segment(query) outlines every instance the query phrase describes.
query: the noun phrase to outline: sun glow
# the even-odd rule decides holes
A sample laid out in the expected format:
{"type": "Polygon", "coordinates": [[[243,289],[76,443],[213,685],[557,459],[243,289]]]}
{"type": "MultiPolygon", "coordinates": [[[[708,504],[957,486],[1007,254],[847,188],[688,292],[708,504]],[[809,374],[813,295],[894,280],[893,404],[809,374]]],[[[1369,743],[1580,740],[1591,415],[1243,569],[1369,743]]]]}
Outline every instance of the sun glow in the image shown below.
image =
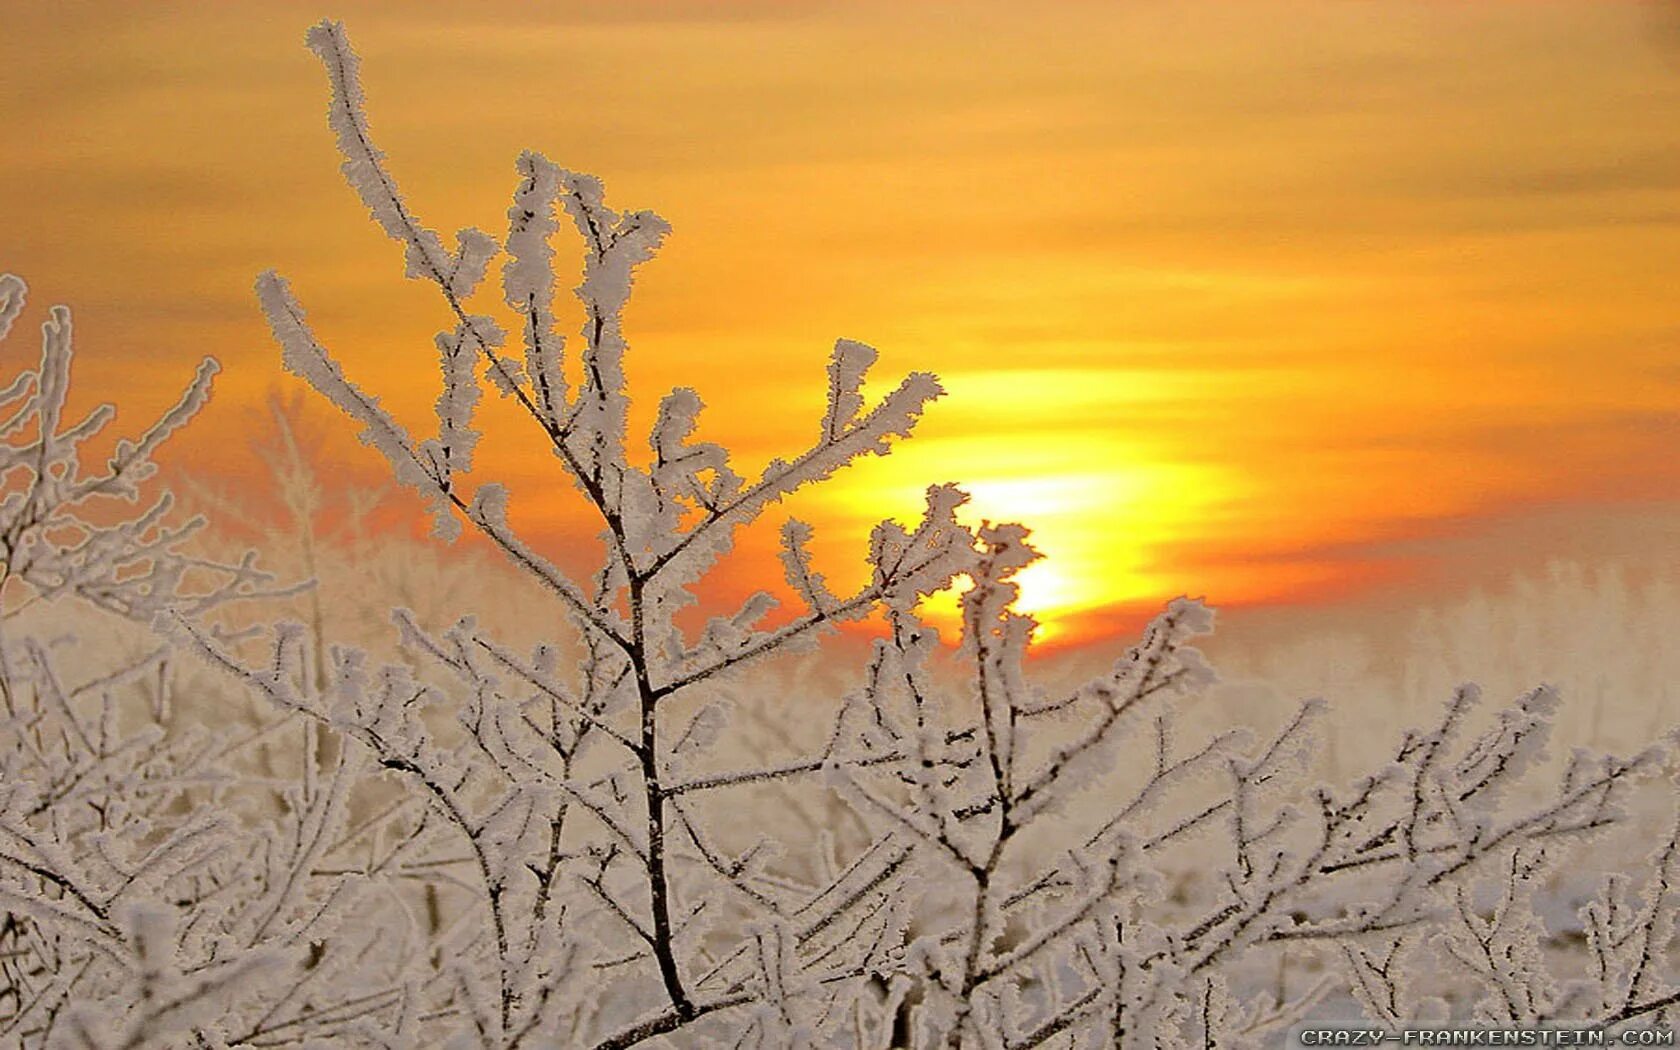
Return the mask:
{"type": "MultiPolygon", "coordinates": [[[[1671,47],[1651,47],[1652,5],[1625,3],[1313,5],[1302,1],[1054,4],[1029,21],[1011,4],[768,3],[559,5],[537,18],[516,6],[344,3],[338,9],[367,49],[372,127],[417,215],[446,233],[469,223],[501,236],[522,148],[605,178],[612,207],[657,209],[677,232],[639,276],[626,320],[637,448],[664,389],[693,385],[707,402],[703,435],[736,451],[746,469],[805,447],[822,404],[822,358],[837,335],[878,347],[880,384],[917,368],[938,374],[949,391],[891,456],[854,465],[787,510],[814,524],[825,572],[855,584],[868,527],[886,515],[914,521],[927,483],[955,481],[973,493],[970,520],[1020,520],[1046,558],[1021,574],[1022,602],[1062,642],[1112,630],[1095,611],[1202,593],[1219,606],[1331,602],[1409,580],[1463,581],[1555,551],[1487,541],[1538,510],[1600,523],[1566,532],[1585,551],[1671,551],[1669,535],[1621,528],[1680,492],[1673,412],[1680,394],[1672,289],[1680,276],[1672,116],[1680,96],[1671,47]]],[[[8,10],[8,126],[0,173],[6,268],[31,275],[40,301],[71,299],[78,310],[81,384],[138,395],[133,412],[167,406],[180,373],[208,351],[228,366],[202,419],[177,447],[189,466],[246,491],[261,488],[247,438],[281,372],[250,291],[254,274],[280,264],[310,300],[313,322],[347,370],[419,434],[434,428],[435,331],[454,323],[428,286],[399,280],[401,256],[343,184],[321,114],[320,65],[297,45],[304,22],[248,0],[181,8],[109,1],[8,10]]],[[[519,514],[565,562],[595,534],[542,440],[529,444],[511,406],[485,400],[480,477],[507,483],[519,514]]],[[[719,583],[731,599],[778,577],[773,525],[742,539],[741,568],[719,583]]],[[[355,469],[354,428],[328,414],[320,445],[338,481],[382,478],[383,465],[355,469]]],[[[559,242],[555,265],[564,289],[575,280],[576,245],[559,242]]],[[[509,318],[491,290],[482,309],[509,318]]]]}
{"type": "MultiPolygon", "coordinates": [[[[1167,460],[1109,431],[1072,432],[1051,443],[1030,442],[1026,453],[1012,436],[934,437],[907,442],[883,461],[865,465],[837,482],[840,515],[860,521],[890,517],[913,522],[920,510],[927,480],[955,480],[971,499],[959,516],[968,524],[1017,522],[1030,527],[1029,542],[1044,556],[1017,575],[1020,592],[1016,607],[1039,620],[1038,640],[1073,640],[1075,617],[1098,609],[1149,599],[1172,587],[1153,553],[1164,542],[1181,537],[1240,488],[1239,482],[1210,467],[1167,460]]],[[[959,617],[956,591],[929,598],[923,609],[937,625],[954,625],[959,617]]]]}

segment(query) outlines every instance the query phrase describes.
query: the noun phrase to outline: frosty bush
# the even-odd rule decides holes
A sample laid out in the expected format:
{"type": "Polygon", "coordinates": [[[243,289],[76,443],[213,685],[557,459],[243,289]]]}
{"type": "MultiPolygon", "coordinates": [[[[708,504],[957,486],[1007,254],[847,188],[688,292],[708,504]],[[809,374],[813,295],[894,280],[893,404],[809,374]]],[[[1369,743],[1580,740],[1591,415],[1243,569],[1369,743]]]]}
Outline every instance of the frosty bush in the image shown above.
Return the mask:
{"type": "Polygon", "coordinates": [[[282,624],[260,659],[186,608],[158,609],[175,639],[271,705],[267,739],[296,740],[290,767],[255,779],[236,763],[237,744],[180,752],[131,750],[147,738],[78,717],[66,689],[34,677],[30,722],[12,730],[6,818],[0,829],[8,920],[9,1039],[65,1046],[843,1047],[1244,1046],[1346,996],[1384,1023],[1445,1016],[1624,1024],[1672,1011],[1678,843],[1671,836],[1640,883],[1614,878],[1586,913],[1579,951],[1543,928],[1533,890],[1544,865],[1615,824],[1640,777],[1660,771],[1665,749],[1622,758],[1577,752],[1537,788],[1557,696],[1541,687],[1478,723],[1476,689],[1456,690],[1436,724],[1407,733],[1386,763],[1343,787],[1307,783],[1318,701],[1267,734],[1179,725],[1179,700],[1214,679],[1193,642],[1213,620],[1199,600],[1174,600],[1106,674],[1069,688],[1035,683],[1026,660],[1035,622],[1015,609],[1017,574],[1037,557],[1020,525],[963,525],[957,487],[930,487],[920,523],[882,522],[869,537],[867,582],[840,593],[813,566],[805,523],[781,527],[783,614],[767,590],[692,632],[678,622],[738,533],[785,497],[908,435],[939,384],[916,373],[872,405],[862,393],[873,350],[841,340],[829,360],[827,405],[810,446],[747,477],[720,446],[695,440],[699,396],[682,388],[664,397],[643,454],[631,451],[622,317],[634,274],[668,233],[657,215],[609,209],[598,181],[522,154],[505,240],[463,229],[451,249],[406,206],[369,135],[354,57],[339,26],[324,22],[309,34],[333,84],[330,117],[350,184],[445,308],[435,432],[418,437],[349,378],[317,337],[284,278],[263,274],[257,293],[289,367],[356,423],[401,481],[428,499],[441,535],[472,527],[551,595],[564,633],[522,652],[470,617],[441,632],[397,609],[395,659],[341,643],[318,665],[306,627],[282,624]],[[604,559],[587,579],[567,574],[509,525],[509,492],[473,472],[474,416],[485,382],[513,403],[600,525],[604,559]],[[881,632],[842,696],[787,690],[772,661],[844,623],[874,616],[881,632]],[[582,340],[568,369],[556,320],[552,240],[566,219],[583,240],[582,340]],[[961,648],[946,651],[919,612],[924,595],[961,586],[961,648]],[[522,354],[509,355],[504,326],[477,304],[499,254],[499,298],[516,319],[522,354]],[[790,728],[786,754],[766,755],[749,733],[766,722],[790,728]],[[239,802],[241,785],[284,802],[208,814],[194,802],[239,802]],[[1458,989],[1435,986],[1438,963],[1456,967],[1458,989]],[[824,729],[801,748],[798,728],[816,719],[824,729]]]}
{"type": "MultiPolygon", "coordinates": [[[[165,607],[194,614],[248,589],[258,579],[250,559],[237,567],[197,561],[181,552],[182,543],[204,523],[198,519],[172,525],[167,521],[173,500],[165,493],[140,510],[127,509],[141,498],[141,484],[155,473],[152,454],[204,407],[218,363],[206,357],[181,399],[137,439],[120,439],[101,467],[90,471],[83,463],[83,448],[112,422],[116,409],[104,403],[73,423],[65,419],[72,354],[70,310],[58,305],[42,328],[42,349],[37,367],[21,369],[0,394],[0,552],[0,585],[25,588],[33,600],[50,601],[68,594],[125,616],[146,620],[165,607]],[[188,596],[185,577],[194,569],[214,585],[188,596]]],[[[0,341],[5,339],[24,308],[27,288],[21,278],[0,272],[0,341]]]]}
{"type": "MultiPolygon", "coordinates": [[[[204,406],[217,363],[206,359],[179,401],[136,439],[122,439],[104,456],[87,449],[115,415],[107,404],[72,422],[65,417],[73,356],[69,310],[56,306],[44,326],[39,364],[20,371],[0,396],[7,415],[0,431],[0,699],[0,1042],[7,1046],[184,1046],[195,1023],[207,1021],[231,1033],[242,1018],[280,1014],[301,982],[263,985],[259,970],[310,955],[309,938],[344,889],[317,895],[283,843],[303,841],[329,796],[311,782],[287,788],[297,804],[268,830],[283,836],[270,843],[241,822],[237,808],[256,784],[235,781],[231,763],[265,732],[225,741],[197,726],[176,732],[169,713],[178,678],[169,646],[154,643],[126,655],[119,623],[169,614],[199,618],[230,601],[277,595],[250,555],[232,564],[195,557],[184,546],[202,521],[172,521],[168,494],[141,500],[155,450],[204,406]],[[76,634],[46,630],[67,605],[76,634]]],[[[0,339],[8,333],[24,307],[25,285],[12,275],[0,275],[0,339]]]]}

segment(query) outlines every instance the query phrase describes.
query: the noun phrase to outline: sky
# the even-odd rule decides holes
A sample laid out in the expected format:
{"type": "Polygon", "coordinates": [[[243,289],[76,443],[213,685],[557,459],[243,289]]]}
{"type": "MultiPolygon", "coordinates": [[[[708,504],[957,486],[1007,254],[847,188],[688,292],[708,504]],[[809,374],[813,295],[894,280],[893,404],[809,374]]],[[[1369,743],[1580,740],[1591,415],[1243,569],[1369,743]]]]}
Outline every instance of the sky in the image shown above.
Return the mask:
{"type": "MultiPolygon", "coordinates": [[[[927,483],[963,482],[977,518],[1025,521],[1046,558],[1023,577],[1023,600],[1055,639],[1078,641],[1176,593],[1205,594],[1216,606],[1331,609],[1383,595],[1427,596],[1559,556],[1628,561],[1670,558],[1680,517],[1680,300],[1680,7],[1634,0],[1209,2],[558,2],[550,4],[0,3],[0,267],[28,278],[36,305],[67,301],[77,312],[80,398],[119,401],[133,421],[166,404],[204,353],[225,364],[214,405],[166,459],[171,468],[255,489],[265,399],[291,391],[250,290],[257,272],[278,268],[352,376],[421,429],[436,388],[431,334],[448,320],[342,183],[325,117],[326,79],[302,36],[323,14],[343,20],[362,60],[372,128],[412,206],[430,226],[504,231],[515,157],[526,147],[606,180],[610,205],[658,210],[676,229],[660,257],[642,269],[627,320],[641,423],[669,386],[692,385],[708,404],[702,436],[730,444],[749,468],[803,447],[815,434],[828,350],[839,336],[878,347],[880,387],[911,369],[937,372],[949,392],[894,454],[855,467],[790,508],[819,526],[818,556],[837,578],[855,577],[871,523],[914,513],[927,483]]],[[[569,488],[506,414],[494,415],[483,464],[514,490],[516,519],[563,551],[579,527],[569,488]]],[[[342,424],[323,412],[313,423],[350,482],[378,474],[342,424]]],[[[731,574],[773,573],[767,534],[748,538],[731,574]]]]}

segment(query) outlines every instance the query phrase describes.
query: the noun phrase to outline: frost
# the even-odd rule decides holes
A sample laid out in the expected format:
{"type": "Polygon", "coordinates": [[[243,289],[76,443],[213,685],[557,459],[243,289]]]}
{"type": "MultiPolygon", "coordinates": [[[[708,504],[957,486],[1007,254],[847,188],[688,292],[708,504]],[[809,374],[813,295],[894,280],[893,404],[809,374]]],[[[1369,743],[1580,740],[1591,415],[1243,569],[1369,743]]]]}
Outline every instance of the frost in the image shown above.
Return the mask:
{"type": "MultiPolygon", "coordinates": [[[[136,438],[119,438],[112,452],[91,468],[83,458],[83,446],[116,418],[113,406],[101,404],[77,421],[65,420],[73,360],[71,313],[59,305],[42,326],[41,352],[36,367],[21,369],[0,394],[0,411],[10,412],[0,432],[0,556],[5,578],[48,598],[71,595],[144,623],[167,608],[207,609],[230,597],[255,594],[270,579],[250,562],[228,565],[189,558],[180,549],[203,525],[202,519],[171,520],[172,500],[166,492],[141,506],[142,486],[156,472],[151,456],[205,406],[219,365],[205,358],[178,401],[136,438]],[[109,509],[115,504],[124,508],[113,522],[109,509]]],[[[0,329],[9,329],[24,306],[25,285],[19,278],[0,274],[0,329]]]]}
{"type": "Polygon", "coordinates": [[[549,241],[559,229],[555,211],[563,172],[541,155],[526,151],[518,160],[518,169],[523,178],[508,213],[510,226],[506,246],[509,257],[503,268],[504,302],[522,314],[526,372],[532,384],[536,410],[548,429],[559,430],[568,407],[568,390],[562,367],[564,338],[554,330],[553,292],[555,280],[552,265],[554,251],[549,241]]]}
{"type": "MultiPolygon", "coordinates": [[[[416,226],[384,170],[384,154],[372,145],[365,120],[365,101],[359,81],[359,60],[349,48],[341,23],[323,22],[309,30],[308,42],[326,67],[333,94],[329,110],[329,121],[344,159],[341,170],[376,222],[390,237],[406,244],[407,275],[412,278],[430,277],[445,281],[454,268],[454,258],[446,251],[436,233],[416,226]]],[[[462,238],[462,249],[467,247],[467,238],[462,238]]]]}
{"type": "MultiPolygon", "coordinates": [[[[1543,882],[1574,844],[1625,823],[1638,785],[1672,759],[1673,740],[1631,757],[1576,751],[1559,773],[1544,764],[1560,697],[1544,686],[1485,716],[1481,691],[1465,685],[1375,768],[1335,784],[1314,781],[1325,702],[1310,699],[1265,732],[1213,728],[1196,700],[1216,679],[1195,641],[1214,629],[1212,608],[1190,596],[1171,601],[1107,671],[1073,678],[1031,659],[1037,623],[1019,609],[1020,575],[1041,556],[1023,524],[966,525],[960,486],[929,486],[918,521],[883,521],[870,531],[858,583],[818,568],[811,525],[780,522],[779,579],[720,581],[740,529],[770,520],[776,503],[909,436],[941,386],[914,372],[874,401],[864,394],[876,350],[841,339],[829,359],[826,403],[810,444],[749,473],[702,433],[700,393],[681,385],[660,400],[649,432],[632,436],[624,313],[638,268],[652,260],[670,230],[654,213],[609,208],[601,181],[520,155],[498,297],[519,328],[524,361],[502,357],[503,323],[473,304],[502,247],[470,228],[449,249],[407,206],[370,135],[354,56],[340,26],[324,22],[308,36],[331,81],[329,118],[350,187],[403,252],[407,274],[437,288],[440,335],[414,361],[439,366],[434,428],[405,425],[327,352],[285,279],[265,273],[256,288],[285,365],[352,421],[448,533],[470,528],[553,602],[517,605],[518,642],[482,606],[441,617],[399,608],[376,643],[333,636],[320,613],[261,632],[232,631],[212,613],[231,599],[274,591],[251,557],[229,564],[187,557],[166,496],[145,500],[151,454],[202,408],[216,367],[207,361],[176,405],[99,469],[85,470],[78,450],[113,418],[109,407],[66,421],[72,333],[68,311],[49,313],[39,362],[0,390],[0,581],[40,604],[86,603],[158,628],[140,653],[19,633],[0,615],[0,1042],[27,1047],[820,1047],[1259,1046],[1338,995],[1389,1026],[1457,1015],[1505,1025],[1573,1021],[1609,1027],[1673,1017],[1680,824],[1637,875],[1611,876],[1579,916],[1581,973],[1556,974],[1543,882]],[[517,493],[474,463],[484,382],[499,391],[602,542],[555,551],[519,528],[517,493]],[[562,211],[582,243],[583,329],[568,367],[552,301],[562,211]],[[799,649],[858,621],[873,633],[852,664],[800,662],[799,649]],[[946,647],[923,615],[923,598],[959,587],[960,645],[946,647]],[[205,732],[173,714],[196,692],[249,716],[205,732]],[[80,508],[113,496],[118,514],[80,508]]],[[[23,282],[0,276],[0,335],[21,315],[23,282]]]]}
{"type": "Polygon", "coordinates": [[[5,338],[25,305],[27,289],[23,281],[14,274],[0,274],[0,340],[5,338]]]}
{"type": "Polygon", "coordinates": [[[874,349],[863,344],[848,340],[838,340],[830,360],[828,405],[824,421],[824,437],[829,441],[837,440],[844,430],[853,424],[864,403],[860,390],[868,369],[876,362],[878,355],[874,349]]]}
{"type": "MultiPolygon", "coordinates": [[[[0,397],[12,410],[0,448],[0,597],[12,597],[0,641],[0,904],[1,908],[0,1039],[17,1046],[162,1047],[215,1039],[220,1046],[238,1040],[240,1018],[314,1007],[298,970],[312,930],[324,932],[333,901],[298,870],[332,840],[352,774],[334,780],[340,792],[294,794],[295,809],[270,831],[299,845],[290,857],[264,850],[237,821],[217,811],[237,778],[225,761],[240,745],[218,751],[201,731],[164,722],[175,709],[171,647],[152,645],[135,656],[99,637],[42,639],[16,629],[20,608],[74,607],[81,625],[98,624],[102,615],[141,624],[201,615],[232,602],[284,595],[248,554],[234,564],[203,558],[183,549],[203,523],[175,520],[168,494],[146,497],[154,452],[202,409],[218,367],[206,359],[176,404],[136,438],[120,439],[94,470],[83,463],[83,445],[115,417],[104,405],[75,422],[64,418],[73,365],[71,314],[59,306],[48,313],[38,367],[23,369],[0,397]],[[143,695],[138,717],[116,698],[143,695]]],[[[5,274],[0,277],[0,316],[8,329],[22,310],[24,284],[5,274]]],[[[353,955],[353,932],[337,943],[353,955]]]]}

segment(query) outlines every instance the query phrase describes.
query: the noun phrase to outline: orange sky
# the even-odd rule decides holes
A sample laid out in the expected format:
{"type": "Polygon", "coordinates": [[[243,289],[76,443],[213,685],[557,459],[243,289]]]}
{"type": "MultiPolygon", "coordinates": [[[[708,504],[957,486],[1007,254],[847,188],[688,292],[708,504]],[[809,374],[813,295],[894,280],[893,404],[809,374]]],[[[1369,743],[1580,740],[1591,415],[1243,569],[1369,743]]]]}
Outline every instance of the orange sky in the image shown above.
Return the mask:
{"type": "MultiPolygon", "coordinates": [[[[628,323],[644,413],[670,384],[695,385],[710,405],[706,430],[757,465],[813,434],[827,349],[842,335],[880,348],[880,377],[931,368],[950,389],[910,444],[846,474],[795,508],[827,528],[820,555],[843,576],[871,520],[910,510],[928,481],[967,482],[981,515],[1027,521],[1049,559],[1026,579],[1026,601],[1067,638],[1091,631],[1106,607],[1203,592],[1218,605],[1335,600],[1408,581],[1448,585],[1489,565],[1581,548],[1616,557],[1649,552],[1668,528],[1612,528],[1680,496],[1680,306],[1680,18],[1671,4],[1629,2],[1069,2],[1001,3],[605,2],[546,4],[336,3],[362,59],[373,128],[411,202],[430,225],[503,230],[515,155],[526,146],[607,180],[609,204],[659,210],[676,228],[664,254],[643,269],[628,323]],[[1582,525],[1525,532],[1523,521],[1561,515],[1582,525]]],[[[227,364],[215,405],[172,460],[227,479],[255,470],[242,430],[282,376],[249,288],[259,269],[280,268],[350,372],[421,427],[435,376],[429,336],[447,319],[340,181],[324,114],[326,83],[302,33],[323,11],[306,4],[0,3],[0,267],[28,277],[36,298],[76,307],[83,397],[120,397],[135,419],[170,396],[202,352],[227,364]]],[[[553,534],[567,522],[547,458],[503,440],[487,456],[512,482],[524,520],[553,534]]]]}

